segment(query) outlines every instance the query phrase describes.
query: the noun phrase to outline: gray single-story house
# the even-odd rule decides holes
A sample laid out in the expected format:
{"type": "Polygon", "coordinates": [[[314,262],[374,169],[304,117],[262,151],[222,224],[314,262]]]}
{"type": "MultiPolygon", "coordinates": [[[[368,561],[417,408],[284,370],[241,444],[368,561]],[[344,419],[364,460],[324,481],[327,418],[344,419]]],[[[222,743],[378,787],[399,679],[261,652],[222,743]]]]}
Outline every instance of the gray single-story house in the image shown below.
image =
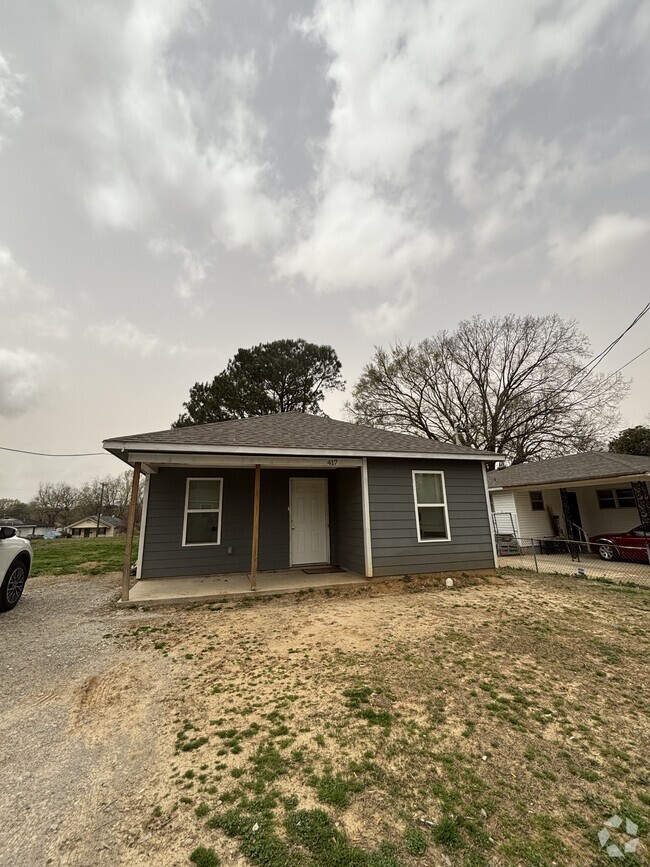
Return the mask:
{"type": "Polygon", "coordinates": [[[138,579],[248,573],[254,589],[259,571],[334,565],[366,577],[495,568],[496,556],[490,514],[485,465],[499,456],[465,447],[297,412],[291,412],[112,438],[102,443],[105,449],[146,475],[138,557],[138,579]]]}
{"type": "Polygon", "coordinates": [[[494,525],[498,534],[512,534],[522,540],[541,539],[558,536],[578,541],[586,541],[589,537],[627,531],[648,520],[650,505],[648,482],[650,478],[650,457],[593,451],[509,466],[489,472],[488,478],[494,525]]]}

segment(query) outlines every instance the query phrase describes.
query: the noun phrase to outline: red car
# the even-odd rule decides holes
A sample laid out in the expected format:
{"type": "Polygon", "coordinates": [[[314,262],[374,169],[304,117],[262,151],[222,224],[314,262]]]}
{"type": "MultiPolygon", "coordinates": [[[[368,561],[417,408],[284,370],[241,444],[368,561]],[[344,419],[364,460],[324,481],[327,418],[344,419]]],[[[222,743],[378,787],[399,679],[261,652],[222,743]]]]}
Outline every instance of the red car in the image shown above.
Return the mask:
{"type": "Polygon", "coordinates": [[[621,559],[643,562],[649,562],[650,542],[650,535],[644,532],[643,527],[640,525],[624,533],[605,534],[590,537],[590,542],[592,547],[601,559],[609,561],[621,559]]]}

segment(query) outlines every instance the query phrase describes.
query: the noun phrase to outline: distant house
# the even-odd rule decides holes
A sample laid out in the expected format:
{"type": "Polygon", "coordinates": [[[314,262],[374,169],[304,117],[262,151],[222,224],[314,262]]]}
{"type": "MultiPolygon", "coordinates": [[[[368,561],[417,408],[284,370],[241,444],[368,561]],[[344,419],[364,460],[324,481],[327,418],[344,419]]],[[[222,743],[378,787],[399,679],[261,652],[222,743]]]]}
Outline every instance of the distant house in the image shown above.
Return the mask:
{"type": "Polygon", "coordinates": [[[97,515],[91,515],[70,524],[64,528],[64,532],[69,536],[94,537],[97,535],[104,537],[113,537],[125,531],[126,525],[124,521],[118,517],[101,515],[99,521],[99,529],[97,529],[97,515]]]}
{"type": "Polygon", "coordinates": [[[626,531],[649,519],[650,501],[648,486],[650,479],[650,457],[593,451],[516,465],[488,472],[488,481],[495,528],[499,534],[512,534],[524,540],[560,536],[578,541],[597,535],[626,531]]]}
{"type": "Polygon", "coordinates": [[[43,522],[34,520],[23,520],[11,517],[0,518],[0,526],[10,526],[16,529],[18,536],[24,538],[41,538],[49,531],[54,531],[55,528],[50,526],[43,522]]]}
{"type": "Polygon", "coordinates": [[[138,567],[138,578],[184,577],[228,573],[248,573],[255,588],[257,572],[293,569],[328,572],[334,567],[366,577],[495,568],[496,556],[489,515],[485,463],[500,456],[466,447],[297,412],[290,412],[113,438],[104,442],[105,449],[146,475],[138,567]]]}

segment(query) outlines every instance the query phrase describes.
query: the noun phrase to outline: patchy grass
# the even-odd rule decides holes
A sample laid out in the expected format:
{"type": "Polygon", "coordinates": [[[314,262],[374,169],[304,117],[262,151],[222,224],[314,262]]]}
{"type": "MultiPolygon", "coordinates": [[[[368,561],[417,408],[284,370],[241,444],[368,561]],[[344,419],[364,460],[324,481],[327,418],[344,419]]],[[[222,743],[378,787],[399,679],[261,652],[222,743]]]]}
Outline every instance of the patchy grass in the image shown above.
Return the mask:
{"type": "Polygon", "coordinates": [[[640,848],[622,861],[627,865],[647,864],[650,808],[647,744],[650,740],[649,645],[650,591],[538,575],[489,581],[445,592],[415,580],[332,595],[320,593],[249,604],[174,610],[115,637],[132,653],[157,653],[156,645],[165,643],[170,720],[166,736],[170,767],[168,785],[150,801],[169,821],[157,830],[160,854],[179,829],[213,851],[261,867],[412,867],[419,864],[450,864],[457,867],[606,865],[612,861],[598,845],[597,832],[614,812],[639,824],[640,848]]]}
{"type": "Polygon", "coordinates": [[[220,867],[221,861],[214,849],[201,846],[193,850],[188,859],[197,867],[220,867]]]}
{"type": "MultiPolygon", "coordinates": [[[[34,558],[31,576],[48,575],[54,576],[76,574],[99,575],[122,570],[125,546],[125,536],[119,536],[112,538],[67,538],[47,540],[39,539],[31,543],[34,550],[34,558]]],[[[133,550],[135,558],[137,550],[138,539],[134,537],[133,550]]]]}

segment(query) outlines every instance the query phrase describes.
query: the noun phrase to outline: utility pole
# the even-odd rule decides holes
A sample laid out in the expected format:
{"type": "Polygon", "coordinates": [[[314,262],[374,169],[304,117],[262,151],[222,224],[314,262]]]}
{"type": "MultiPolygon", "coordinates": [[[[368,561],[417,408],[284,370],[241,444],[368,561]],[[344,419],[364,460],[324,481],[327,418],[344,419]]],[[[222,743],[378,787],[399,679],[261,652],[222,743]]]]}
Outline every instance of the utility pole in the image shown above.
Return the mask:
{"type": "Polygon", "coordinates": [[[97,515],[96,528],[96,538],[99,538],[99,533],[101,514],[103,506],[103,499],[104,493],[105,483],[101,483],[101,488],[99,506],[97,515]]]}

